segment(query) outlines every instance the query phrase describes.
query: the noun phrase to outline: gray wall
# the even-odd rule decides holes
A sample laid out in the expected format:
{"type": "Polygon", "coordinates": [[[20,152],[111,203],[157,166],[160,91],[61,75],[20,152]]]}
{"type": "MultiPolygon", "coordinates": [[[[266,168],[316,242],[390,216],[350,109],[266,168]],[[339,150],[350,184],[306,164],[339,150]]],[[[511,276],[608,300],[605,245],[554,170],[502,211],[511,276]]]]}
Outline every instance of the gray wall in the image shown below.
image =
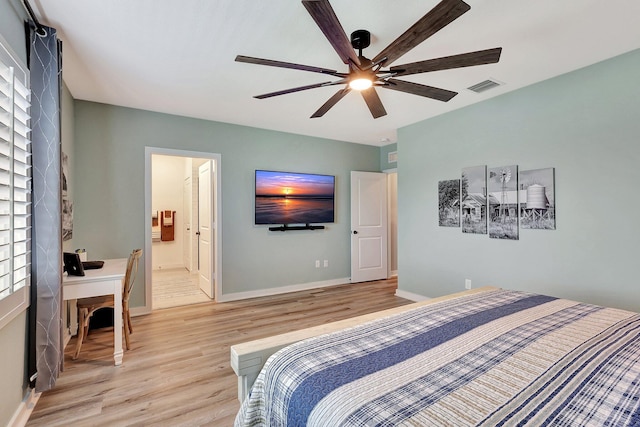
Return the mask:
{"type": "MultiPolygon", "coordinates": [[[[75,102],[74,204],[74,245],[87,249],[92,258],[125,257],[132,249],[144,245],[144,146],[221,153],[222,185],[222,294],[257,290],[345,278],[350,276],[349,174],[350,170],[379,171],[379,148],[308,137],[81,101],[75,102]],[[266,226],[254,226],[254,169],[264,169],[331,174],[336,176],[336,222],[319,231],[269,232],[266,226]],[[329,268],[315,269],[315,259],[329,260],[329,268]]],[[[144,286],[135,286],[132,296],[132,307],[144,304],[144,286]]]]}
{"type": "Polygon", "coordinates": [[[637,187],[640,180],[640,88],[637,81],[640,64],[640,49],[622,56],[453,112],[401,129],[399,133],[399,286],[402,290],[432,297],[463,290],[465,277],[471,279],[474,287],[489,285],[530,291],[640,311],[640,294],[637,274],[640,200],[637,187]],[[522,170],[555,166],[557,214],[557,230],[521,230],[520,241],[503,241],[491,239],[486,235],[463,235],[459,228],[438,227],[437,184],[439,180],[459,178],[461,167],[480,165],[493,167],[518,164],[522,170]]]}
{"type": "MultiPolygon", "coordinates": [[[[26,334],[27,324],[27,311],[20,314],[7,325],[0,330],[0,390],[0,425],[6,425],[14,414],[28,389],[25,379],[26,374],[27,346],[26,334]]],[[[0,33],[21,61],[26,64],[26,43],[23,22],[27,16],[19,0],[0,0],[0,33]]]]}
{"type": "Polygon", "coordinates": [[[28,386],[26,382],[27,346],[26,342],[27,332],[27,311],[25,311],[2,328],[0,330],[0,368],[0,425],[5,426],[9,421],[16,411],[28,390],[28,386]]]}

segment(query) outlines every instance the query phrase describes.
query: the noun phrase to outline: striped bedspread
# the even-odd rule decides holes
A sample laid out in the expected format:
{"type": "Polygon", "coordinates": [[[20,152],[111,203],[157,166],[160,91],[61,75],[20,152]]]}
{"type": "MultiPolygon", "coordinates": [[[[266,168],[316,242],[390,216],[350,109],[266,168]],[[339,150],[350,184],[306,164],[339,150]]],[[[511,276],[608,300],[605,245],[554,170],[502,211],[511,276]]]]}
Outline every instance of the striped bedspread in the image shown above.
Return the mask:
{"type": "Polygon", "coordinates": [[[503,426],[523,425],[540,426],[640,426],[640,314],[523,292],[496,290],[428,305],[352,328],[302,341],[282,349],[268,360],[236,417],[236,426],[503,426]]]}

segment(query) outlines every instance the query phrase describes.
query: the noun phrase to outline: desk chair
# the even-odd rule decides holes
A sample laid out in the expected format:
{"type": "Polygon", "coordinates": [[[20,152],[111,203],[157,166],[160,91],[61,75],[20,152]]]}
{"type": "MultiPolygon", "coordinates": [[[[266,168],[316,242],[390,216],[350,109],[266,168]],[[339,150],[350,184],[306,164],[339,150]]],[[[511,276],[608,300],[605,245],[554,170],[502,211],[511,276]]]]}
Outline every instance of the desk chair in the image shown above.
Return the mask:
{"type": "MultiPolygon", "coordinates": [[[[73,360],[78,358],[83,341],[87,338],[89,327],[89,322],[92,315],[97,309],[108,307],[114,308],[114,302],[113,295],[77,299],[77,304],[79,324],[76,348],[74,353],[73,360]]],[[[123,325],[126,345],[126,349],[130,350],[130,343],[129,336],[133,331],[130,315],[129,304],[129,298],[137,273],[139,260],[142,255],[142,249],[135,249],[129,256],[125,275],[123,279],[123,294],[122,298],[123,318],[123,325]]]]}

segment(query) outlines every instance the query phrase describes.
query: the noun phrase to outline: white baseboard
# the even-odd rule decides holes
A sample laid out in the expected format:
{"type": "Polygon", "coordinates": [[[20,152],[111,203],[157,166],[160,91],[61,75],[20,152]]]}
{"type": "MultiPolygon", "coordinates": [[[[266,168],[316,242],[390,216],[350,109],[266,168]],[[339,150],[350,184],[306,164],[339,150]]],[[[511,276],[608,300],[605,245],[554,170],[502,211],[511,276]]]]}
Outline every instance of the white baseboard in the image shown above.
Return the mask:
{"type": "Polygon", "coordinates": [[[156,271],[159,270],[180,269],[186,269],[186,268],[183,263],[178,263],[176,264],[169,264],[157,265],[152,267],[152,270],[156,271]]]}
{"type": "Polygon", "coordinates": [[[137,307],[131,307],[130,309],[130,313],[132,317],[133,317],[150,314],[152,311],[151,307],[141,306],[137,307]]]}
{"type": "Polygon", "coordinates": [[[421,295],[398,289],[397,288],[395,295],[399,297],[407,299],[415,302],[422,301],[430,300],[432,298],[426,297],[421,295]]]}
{"type": "Polygon", "coordinates": [[[34,389],[29,389],[23,400],[20,404],[16,411],[11,419],[8,424],[9,427],[24,427],[27,423],[31,414],[37,403],[40,397],[41,393],[36,393],[34,389]]]}
{"type": "Polygon", "coordinates": [[[224,294],[219,298],[218,302],[227,302],[253,298],[276,295],[319,288],[340,285],[350,283],[350,277],[345,278],[335,279],[325,281],[313,282],[266,289],[253,291],[239,292],[236,293],[224,294]]]}
{"type": "MultiPolygon", "coordinates": [[[[254,298],[269,296],[320,288],[345,284],[350,283],[350,277],[336,279],[284,286],[283,287],[271,288],[260,290],[223,294],[216,302],[228,302],[254,298]]],[[[131,316],[133,317],[150,314],[152,311],[150,307],[141,306],[130,308],[131,316]]],[[[397,290],[396,295],[404,298],[416,301],[430,299],[416,294],[405,293],[408,295],[415,295],[416,299],[399,294],[399,292],[404,293],[404,291],[397,290]]]]}

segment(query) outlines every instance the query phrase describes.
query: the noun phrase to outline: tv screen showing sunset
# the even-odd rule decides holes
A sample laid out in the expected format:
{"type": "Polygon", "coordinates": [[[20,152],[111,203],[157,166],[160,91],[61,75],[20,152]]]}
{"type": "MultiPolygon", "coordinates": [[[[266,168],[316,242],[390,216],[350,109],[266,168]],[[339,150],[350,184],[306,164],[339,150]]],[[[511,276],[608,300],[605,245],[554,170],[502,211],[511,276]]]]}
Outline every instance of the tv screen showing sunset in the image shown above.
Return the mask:
{"type": "Polygon", "coordinates": [[[334,221],[334,192],[335,176],[299,173],[256,170],[255,176],[255,224],[298,224],[325,223],[334,221]]]}

